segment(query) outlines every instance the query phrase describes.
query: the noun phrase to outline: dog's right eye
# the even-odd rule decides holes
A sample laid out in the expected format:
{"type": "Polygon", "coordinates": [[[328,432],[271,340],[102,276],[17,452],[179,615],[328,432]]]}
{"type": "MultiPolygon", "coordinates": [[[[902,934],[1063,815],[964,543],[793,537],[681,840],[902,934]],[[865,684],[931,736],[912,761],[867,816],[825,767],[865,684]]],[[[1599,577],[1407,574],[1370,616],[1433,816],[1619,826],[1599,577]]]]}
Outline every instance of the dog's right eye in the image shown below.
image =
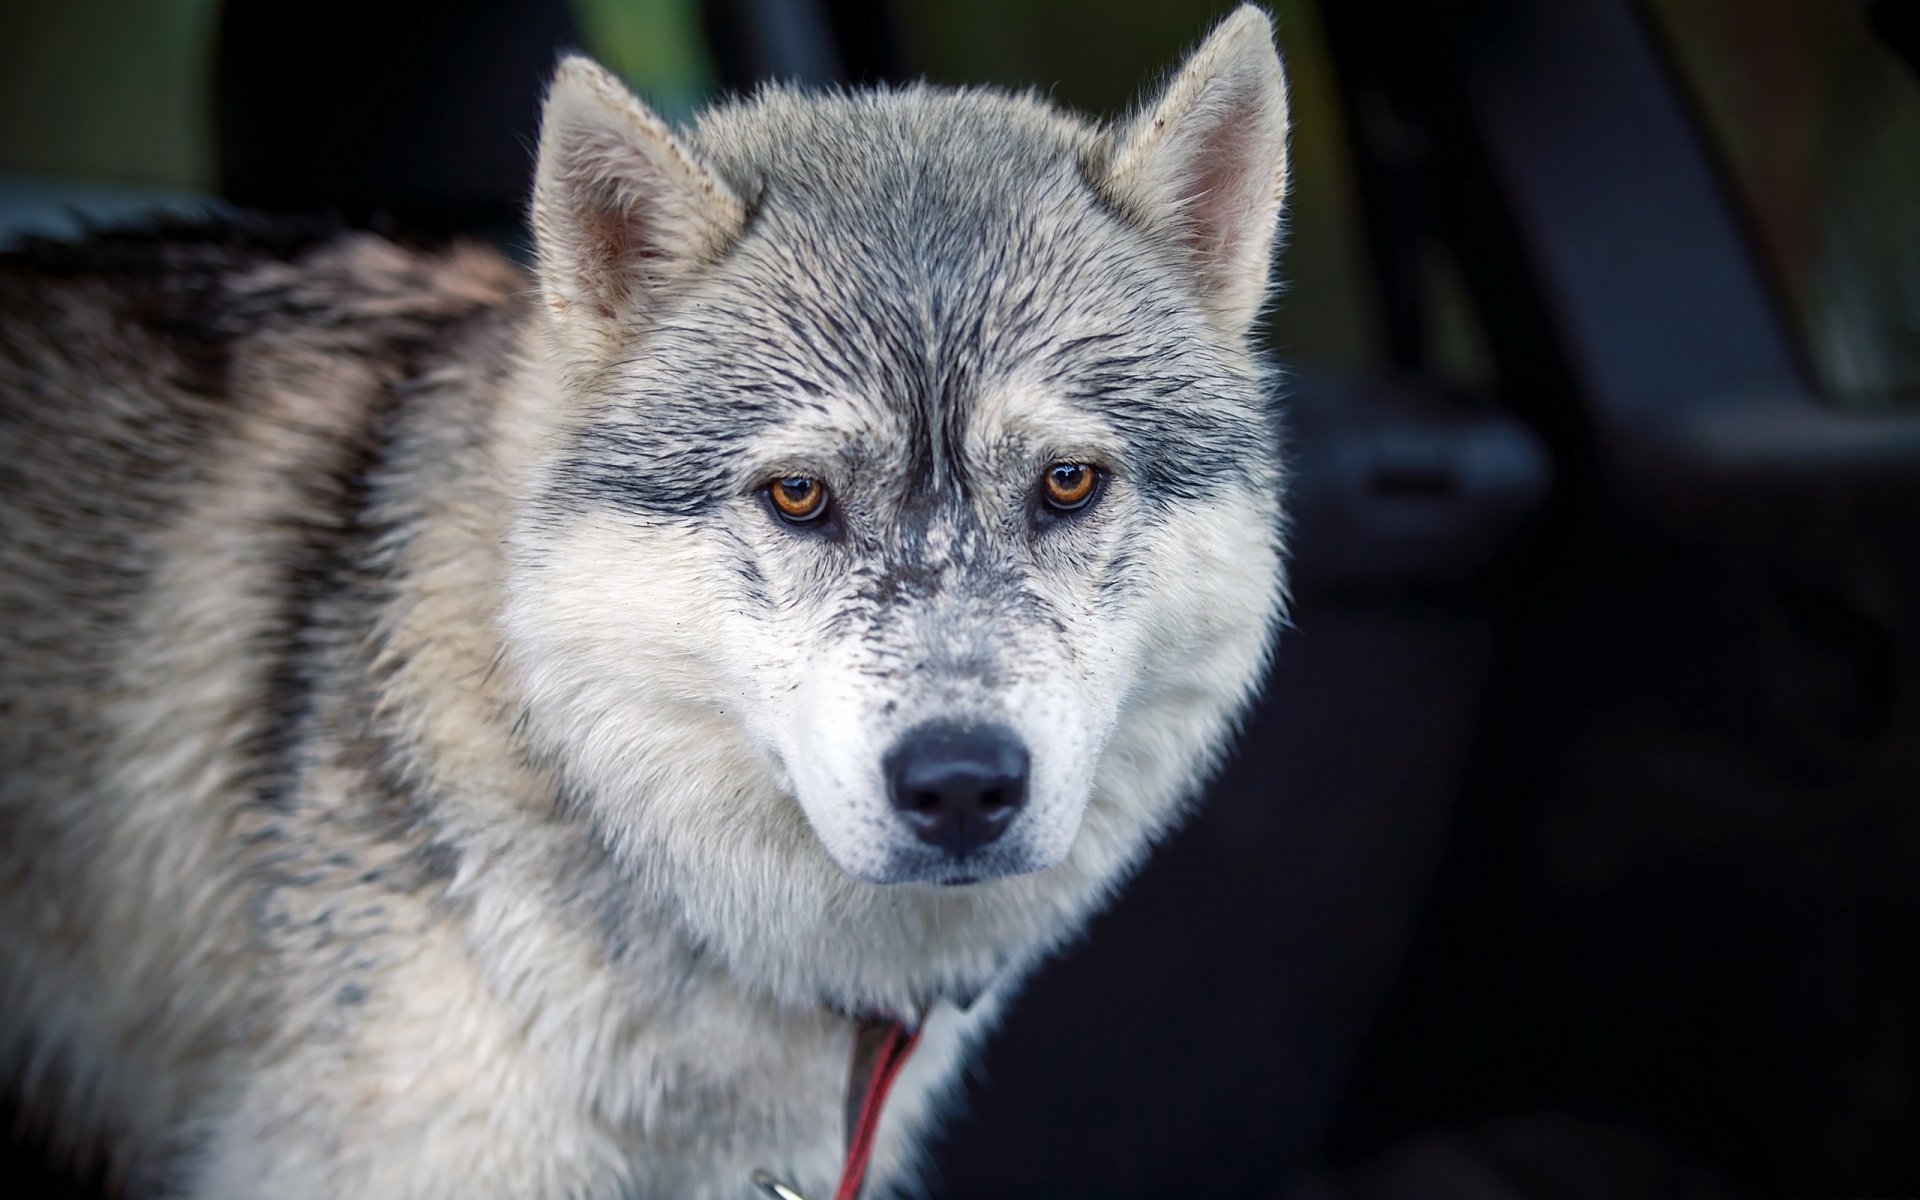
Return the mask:
{"type": "Polygon", "coordinates": [[[802,525],[817,521],[827,510],[828,490],[823,481],[809,476],[787,476],[769,483],[767,493],[776,512],[783,520],[793,524],[802,525]]]}

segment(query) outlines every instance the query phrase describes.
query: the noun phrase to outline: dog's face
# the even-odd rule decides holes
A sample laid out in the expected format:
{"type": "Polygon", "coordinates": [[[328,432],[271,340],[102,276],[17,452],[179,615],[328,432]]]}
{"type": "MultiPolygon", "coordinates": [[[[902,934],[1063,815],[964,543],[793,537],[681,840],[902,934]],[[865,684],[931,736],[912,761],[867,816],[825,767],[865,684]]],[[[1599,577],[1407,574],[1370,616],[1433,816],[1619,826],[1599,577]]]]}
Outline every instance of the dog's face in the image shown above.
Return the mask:
{"type": "Polygon", "coordinates": [[[924,90],[830,98],[774,92],[710,113],[683,143],[591,64],[566,63],[549,104],[536,205],[559,413],[526,499],[506,622],[538,741],[592,807],[596,825],[671,890],[715,868],[744,890],[714,924],[797,922],[875,901],[869,884],[936,885],[926,896],[972,895],[977,957],[1017,953],[1001,927],[1079,913],[1166,823],[1203,774],[1262,670],[1280,600],[1278,444],[1261,371],[1246,336],[1262,296],[1283,180],[1284,94],[1264,18],[1244,9],[1203,48],[1158,104],[1127,128],[1105,134],[1029,99],[924,90]]]}

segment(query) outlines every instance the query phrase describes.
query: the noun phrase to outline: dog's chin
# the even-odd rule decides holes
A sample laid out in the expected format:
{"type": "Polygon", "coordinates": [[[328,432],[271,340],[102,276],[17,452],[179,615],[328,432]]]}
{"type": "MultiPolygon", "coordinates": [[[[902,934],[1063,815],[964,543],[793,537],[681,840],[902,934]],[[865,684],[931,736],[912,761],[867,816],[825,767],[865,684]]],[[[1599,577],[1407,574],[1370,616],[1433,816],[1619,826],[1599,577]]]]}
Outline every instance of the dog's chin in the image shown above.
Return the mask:
{"type": "Polygon", "coordinates": [[[894,850],[882,856],[865,857],[851,862],[830,851],[830,855],[844,873],[860,882],[889,887],[925,887],[941,893],[962,892],[983,887],[1004,880],[1045,870],[1055,864],[1019,847],[994,846],[960,859],[911,847],[894,850]]]}

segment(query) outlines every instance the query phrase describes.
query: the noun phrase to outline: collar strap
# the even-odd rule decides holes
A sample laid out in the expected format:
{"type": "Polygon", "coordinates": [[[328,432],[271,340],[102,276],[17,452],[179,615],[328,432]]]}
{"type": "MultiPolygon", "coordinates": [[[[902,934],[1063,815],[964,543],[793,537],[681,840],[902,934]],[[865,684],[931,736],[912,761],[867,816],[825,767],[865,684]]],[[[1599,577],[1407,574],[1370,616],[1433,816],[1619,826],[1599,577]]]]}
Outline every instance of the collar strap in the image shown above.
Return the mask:
{"type": "MultiPolygon", "coordinates": [[[[833,1200],[860,1200],[879,1123],[888,1093],[918,1041],[921,1029],[890,1018],[856,1017],[845,1110],[846,1155],[833,1200]]],[[[753,1181],[772,1200],[805,1200],[796,1190],[765,1171],[755,1171],[753,1181]]]]}
{"type": "Polygon", "coordinates": [[[894,1019],[857,1018],[850,1066],[845,1119],[847,1150],[838,1187],[832,1200],[859,1200],[886,1097],[920,1036],[919,1026],[909,1027],[894,1019]]]}

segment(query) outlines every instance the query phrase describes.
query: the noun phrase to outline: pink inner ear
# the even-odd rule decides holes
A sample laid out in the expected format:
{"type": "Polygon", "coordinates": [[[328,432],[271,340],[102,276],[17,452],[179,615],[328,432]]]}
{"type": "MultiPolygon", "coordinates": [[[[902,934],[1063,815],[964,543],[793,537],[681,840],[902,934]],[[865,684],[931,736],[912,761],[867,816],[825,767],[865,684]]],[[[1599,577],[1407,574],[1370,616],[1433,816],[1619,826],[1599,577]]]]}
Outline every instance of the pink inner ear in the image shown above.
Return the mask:
{"type": "Polygon", "coordinates": [[[592,189],[593,194],[580,209],[576,252],[580,257],[581,278],[592,291],[598,315],[611,320],[619,306],[631,299],[631,263],[644,253],[645,240],[638,213],[622,203],[615,188],[604,185],[592,189]]]}
{"type": "Polygon", "coordinates": [[[1243,174],[1235,172],[1229,165],[1217,163],[1194,175],[1179,196],[1187,228],[1185,236],[1203,268],[1210,270],[1226,267],[1236,255],[1240,239],[1235,232],[1248,217],[1243,174]]]}
{"type": "Polygon", "coordinates": [[[1262,220],[1271,183],[1259,166],[1262,156],[1256,152],[1257,131],[1250,127],[1249,116],[1259,113],[1260,96],[1250,89],[1235,89],[1236,93],[1208,114],[1214,122],[1189,150],[1187,179],[1177,196],[1188,241],[1201,268],[1209,273],[1234,270],[1250,235],[1258,233],[1253,227],[1262,220]]]}
{"type": "MultiPolygon", "coordinates": [[[[573,235],[571,249],[580,282],[588,293],[595,316],[610,320],[618,317],[622,309],[636,301],[664,255],[651,206],[632,195],[632,185],[610,178],[576,181],[572,214],[573,235]]],[[[614,156],[600,155],[583,164],[604,172],[616,169],[614,156]]]]}

